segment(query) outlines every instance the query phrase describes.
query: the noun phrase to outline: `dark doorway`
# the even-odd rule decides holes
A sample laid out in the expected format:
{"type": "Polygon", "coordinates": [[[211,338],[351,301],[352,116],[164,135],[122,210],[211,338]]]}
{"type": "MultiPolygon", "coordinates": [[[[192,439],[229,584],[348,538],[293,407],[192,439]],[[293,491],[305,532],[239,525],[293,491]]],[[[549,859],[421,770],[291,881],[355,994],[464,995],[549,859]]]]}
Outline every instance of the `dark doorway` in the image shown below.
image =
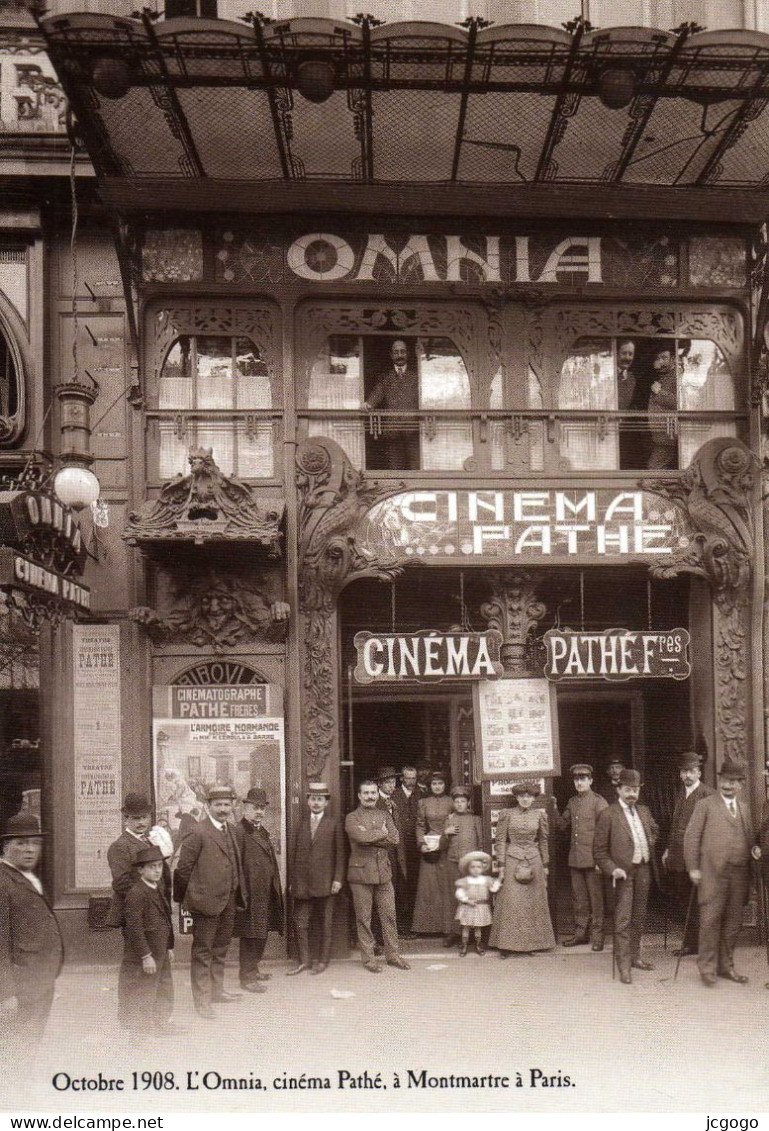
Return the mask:
{"type": "Polygon", "coordinates": [[[561,811],[572,792],[569,767],[580,761],[592,765],[594,770],[593,790],[600,793],[607,780],[606,768],[612,759],[620,758],[627,767],[641,768],[643,759],[638,721],[641,716],[641,699],[636,693],[558,692],[558,719],[562,775],[553,781],[554,795],[561,811]]]}
{"type": "Polygon", "coordinates": [[[375,776],[380,765],[393,765],[399,771],[404,764],[415,765],[417,761],[427,760],[433,769],[441,769],[451,776],[452,764],[451,721],[450,701],[446,699],[382,699],[374,701],[355,702],[353,717],[353,772],[355,787],[364,778],[370,775],[375,776]]]}

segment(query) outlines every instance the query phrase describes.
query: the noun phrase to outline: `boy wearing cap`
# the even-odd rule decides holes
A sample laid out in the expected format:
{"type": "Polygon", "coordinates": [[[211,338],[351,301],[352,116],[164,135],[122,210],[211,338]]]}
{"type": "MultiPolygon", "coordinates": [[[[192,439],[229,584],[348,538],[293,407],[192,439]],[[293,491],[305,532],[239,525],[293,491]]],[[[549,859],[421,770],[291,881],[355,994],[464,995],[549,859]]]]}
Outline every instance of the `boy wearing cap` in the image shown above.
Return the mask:
{"type": "Polygon", "coordinates": [[[594,841],[594,857],[603,873],[611,879],[615,889],[614,930],[614,949],[621,984],[631,984],[631,968],[648,972],[654,966],[641,958],[640,951],[652,874],[652,853],[660,830],[647,807],[638,803],[641,785],[640,773],[625,768],[619,776],[618,799],[599,814],[594,841]]]}
{"type": "Polygon", "coordinates": [[[574,933],[561,944],[566,947],[572,947],[589,942],[596,953],[604,948],[604,905],[602,876],[596,869],[594,850],[595,829],[599,815],[608,805],[607,800],[592,791],[593,769],[589,764],[575,764],[570,769],[576,792],[568,801],[563,814],[558,820],[559,828],[570,833],[569,863],[574,919],[574,933]]]}
{"type": "Polygon", "coordinates": [[[194,1005],[199,1015],[207,1021],[216,1017],[211,1002],[228,1003],[240,997],[224,991],[225,958],[232,936],[236,905],[243,905],[244,882],[240,855],[229,819],[232,813],[234,796],[231,787],[224,785],[214,785],[207,790],[207,814],[181,843],[174,879],[174,898],[185,905],[193,919],[193,939],[191,955],[191,981],[194,1005]]]}
{"type": "Polygon", "coordinates": [[[8,819],[2,838],[2,855],[0,859],[0,1015],[0,1050],[14,1058],[18,1055],[29,1057],[42,1039],[53,1001],[55,983],[63,963],[63,945],[57,919],[44,894],[41,882],[35,871],[42,851],[42,834],[38,818],[28,813],[20,813],[8,819]]]}
{"type": "Polygon", "coordinates": [[[345,865],[344,832],[341,821],[327,812],[331,793],[324,782],[309,782],[306,795],[307,807],[294,832],[290,858],[289,871],[293,901],[293,922],[299,955],[297,965],[287,971],[287,975],[298,975],[306,970],[316,975],[325,972],[330,959],[335,898],[342,886],[345,865]],[[311,961],[310,926],[313,915],[320,928],[320,955],[311,961]]]}
{"type": "Polygon", "coordinates": [[[261,971],[260,966],[269,931],[274,930],[282,935],[284,917],[283,898],[277,858],[268,832],[263,823],[268,803],[267,794],[263,788],[251,788],[244,800],[242,818],[234,831],[243,866],[245,908],[236,912],[233,935],[239,939],[239,975],[241,988],[251,993],[265,993],[264,982],[271,978],[268,973],[261,971]]]}
{"type": "Polygon", "coordinates": [[[698,902],[692,896],[692,884],[687,871],[684,856],[684,836],[696,805],[705,798],[712,795],[714,791],[701,781],[701,762],[696,752],[690,751],[681,755],[679,761],[679,774],[682,787],[677,791],[667,844],[662,856],[662,863],[667,873],[673,898],[677,905],[682,925],[688,923],[681,947],[672,952],[676,957],[696,954],[698,946],[699,918],[698,902]]]}
{"type": "Polygon", "coordinates": [[[725,759],[718,774],[718,791],[697,804],[684,834],[684,857],[691,881],[697,886],[700,915],[697,962],[702,982],[709,987],[714,986],[718,977],[740,984],[746,983],[749,979],[734,970],[734,951],[741,927],[743,910],[748,894],[751,856],[760,859],[760,848],[755,847],[755,838],[749,812],[738,796],[746,775],[743,767],[730,759],[725,759]]]}
{"type": "Polygon", "coordinates": [[[159,1036],[176,1031],[170,1022],[174,998],[170,961],[174,940],[170,907],[160,887],[163,870],[163,854],[157,846],[145,845],[134,860],[140,878],[126,893],[124,909],[124,953],[118,980],[118,1014],[121,1024],[134,1035],[144,1033],[149,1023],[159,1036]]]}

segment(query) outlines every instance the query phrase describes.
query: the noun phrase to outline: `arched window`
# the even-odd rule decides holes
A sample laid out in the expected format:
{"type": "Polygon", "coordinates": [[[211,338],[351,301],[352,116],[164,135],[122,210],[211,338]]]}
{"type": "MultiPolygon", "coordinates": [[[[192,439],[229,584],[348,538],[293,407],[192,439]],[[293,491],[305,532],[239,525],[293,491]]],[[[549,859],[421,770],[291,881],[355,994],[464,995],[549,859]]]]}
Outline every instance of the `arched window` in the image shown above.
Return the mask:
{"type": "Polygon", "coordinates": [[[0,323],[0,444],[7,446],[14,444],[22,433],[24,425],[24,381],[19,355],[0,323]]]}

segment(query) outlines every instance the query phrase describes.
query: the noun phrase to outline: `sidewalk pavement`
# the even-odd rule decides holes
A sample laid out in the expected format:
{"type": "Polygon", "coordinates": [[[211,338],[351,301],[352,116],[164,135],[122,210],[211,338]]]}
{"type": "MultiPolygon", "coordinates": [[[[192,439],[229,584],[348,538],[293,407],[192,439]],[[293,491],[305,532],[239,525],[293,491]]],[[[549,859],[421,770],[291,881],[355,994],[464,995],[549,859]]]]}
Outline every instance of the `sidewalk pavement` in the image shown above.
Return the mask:
{"type": "MultiPolygon", "coordinates": [[[[245,995],[234,1003],[216,1006],[217,1021],[203,1021],[192,1010],[188,967],[177,967],[175,1023],[187,1030],[174,1038],[130,1040],[117,1026],[115,967],[66,969],[59,981],[51,1022],[35,1072],[0,1084],[0,1109],[35,1111],[415,1111],[761,1112],[769,1110],[769,1068],[764,1045],[764,1018],[769,1002],[765,951],[753,946],[738,949],[736,967],[751,978],[745,987],[720,980],[713,989],[702,986],[693,957],[685,958],[674,983],[675,960],[656,935],[645,942],[644,957],[656,964],[653,972],[634,972],[632,987],[612,980],[610,949],[595,955],[586,946],[501,961],[492,950],[483,957],[436,949],[409,955],[410,972],[387,967],[378,976],[365,971],[357,958],[332,963],[323,975],[284,976],[290,964],[281,960],[263,964],[272,975],[265,994],[245,995]],[[59,1086],[82,1077],[123,1080],[124,1091],[56,1090],[51,1082],[57,1072],[59,1086]],[[438,1083],[451,1075],[476,1078],[474,1086],[438,1083]],[[478,1082],[487,1077],[508,1077],[508,1087],[478,1082]],[[385,1088],[368,1087],[379,1072],[385,1088]]],[[[237,991],[237,973],[227,968],[226,988],[237,991]]]]}

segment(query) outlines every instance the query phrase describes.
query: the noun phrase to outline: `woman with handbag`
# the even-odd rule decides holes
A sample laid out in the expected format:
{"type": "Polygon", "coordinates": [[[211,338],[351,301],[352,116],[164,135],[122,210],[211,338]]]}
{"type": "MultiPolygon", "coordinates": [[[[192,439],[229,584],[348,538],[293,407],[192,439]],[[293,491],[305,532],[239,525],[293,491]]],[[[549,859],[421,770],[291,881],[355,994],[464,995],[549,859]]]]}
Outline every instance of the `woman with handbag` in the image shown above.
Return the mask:
{"type": "Polygon", "coordinates": [[[498,949],[500,958],[507,958],[510,952],[529,953],[555,948],[555,939],[547,901],[548,841],[548,819],[544,810],[532,807],[539,790],[538,784],[526,781],[513,783],[515,806],[500,813],[496,831],[495,848],[502,888],[496,898],[489,945],[498,949]]]}

